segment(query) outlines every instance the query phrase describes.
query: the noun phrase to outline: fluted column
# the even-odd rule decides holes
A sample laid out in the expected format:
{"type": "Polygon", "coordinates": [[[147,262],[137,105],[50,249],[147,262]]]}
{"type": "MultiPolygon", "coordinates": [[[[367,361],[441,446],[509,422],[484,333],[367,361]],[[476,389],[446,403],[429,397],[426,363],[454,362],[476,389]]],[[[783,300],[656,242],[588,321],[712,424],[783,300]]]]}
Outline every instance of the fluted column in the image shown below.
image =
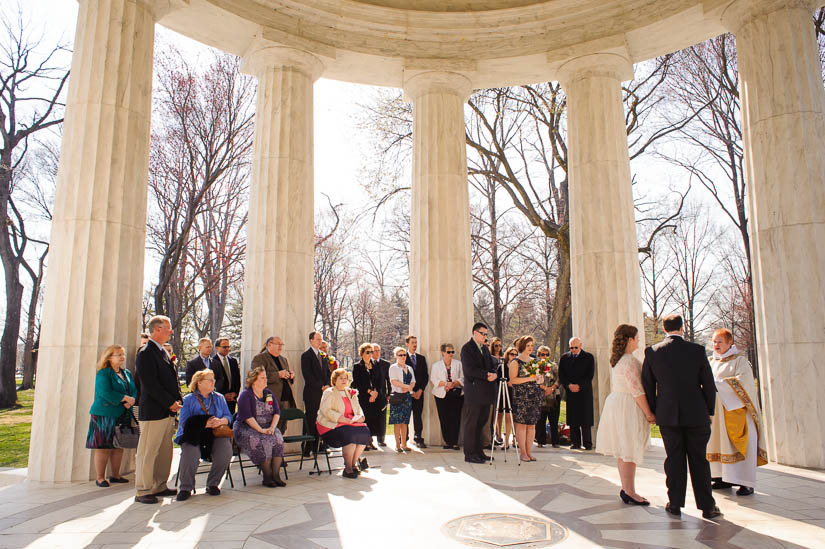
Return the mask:
{"type": "MultiPolygon", "coordinates": [[[[404,81],[404,93],[413,102],[413,146],[410,277],[410,332],[418,337],[419,352],[426,356],[430,365],[441,359],[440,344],[447,342],[452,343],[458,351],[469,338],[473,322],[469,207],[464,114],[464,104],[472,89],[470,81],[459,73],[429,72],[416,75],[404,81]]],[[[428,443],[441,444],[441,434],[433,397],[427,389],[424,410],[424,437],[428,443]]]]}
{"type": "Polygon", "coordinates": [[[825,99],[819,58],[812,20],[814,2],[795,0],[742,0],[732,3],[723,14],[723,21],[736,35],[745,142],[746,173],[749,184],[756,326],[769,457],[787,465],[825,468],[825,406],[821,389],[825,371],[825,222],[825,99]]]}
{"type": "Polygon", "coordinates": [[[127,358],[133,364],[140,327],[144,259],[154,34],[154,21],[172,6],[169,1],[125,0],[80,0],[52,227],[49,273],[45,295],[41,344],[27,478],[51,483],[93,479],[92,452],[85,448],[90,406],[94,397],[95,363],[104,348],[114,343],[127,347],[127,358]]]}
{"type": "Polygon", "coordinates": [[[570,206],[571,277],[573,334],[583,340],[584,348],[595,355],[597,372],[594,378],[594,412],[597,420],[605,399],[610,391],[610,349],[613,332],[619,323],[628,323],[638,327],[643,340],[644,332],[638,254],[628,150],[621,87],[621,82],[633,78],[632,65],[626,56],[611,53],[590,55],[570,60],[561,67],[560,79],[567,95],[569,201],[570,206]]]}
{"type": "Polygon", "coordinates": [[[313,55],[298,50],[257,42],[244,57],[244,71],[257,76],[258,86],[255,138],[249,213],[247,254],[245,275],[242,349],[242,369],[247,372],[253,356],[259,352],[268,336],[278,335],[285,341],[284,353],[297,377],[293,392],[297,400],[301,400],[303,382],[300,369],[300,353],[308,347],[307,335],[313,328],[314,211],[313,150],[313,85],[323,70],[322,62],[313,55]]]}

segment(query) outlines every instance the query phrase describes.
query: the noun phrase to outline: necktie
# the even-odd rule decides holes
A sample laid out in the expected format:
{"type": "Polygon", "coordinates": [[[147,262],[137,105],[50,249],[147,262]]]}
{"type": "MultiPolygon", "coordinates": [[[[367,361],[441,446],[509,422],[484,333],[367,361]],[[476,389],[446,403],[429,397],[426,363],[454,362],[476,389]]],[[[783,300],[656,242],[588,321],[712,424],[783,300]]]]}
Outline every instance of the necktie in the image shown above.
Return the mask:
{"type": "Polygon", "coordinates": [[[413,366],[417,365],[416,364],[416,357],[415,353],[412,353],[409,355],[413,366]]]}
{"type": "Polygon", "coordinates": [[[221,357],[221,361],[226,374],[226,377],[229,385],[231,386],[231,372],[229,366],[228,361],[226,357],[221,357]]]}

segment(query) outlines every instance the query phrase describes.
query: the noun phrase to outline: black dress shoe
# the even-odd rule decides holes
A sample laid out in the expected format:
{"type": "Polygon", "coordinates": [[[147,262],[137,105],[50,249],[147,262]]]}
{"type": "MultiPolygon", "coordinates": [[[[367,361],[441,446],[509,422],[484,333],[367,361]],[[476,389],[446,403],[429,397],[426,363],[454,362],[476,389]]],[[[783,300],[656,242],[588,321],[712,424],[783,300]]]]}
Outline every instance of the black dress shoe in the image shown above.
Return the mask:
{"type": "Polygon", "coordinates": [[[711,485],[712,489],[726,489],[730,488],[734,485],[719,479],[713,481],[711,485]]]}
{"type": "Polygon", "coordinates": [[[582,449],[582,447],[578,445],[571,445],[570,448],[572,450],[578,450],[582,449]]]}
{"type": "Polygon", "coordinates": [[[176,500],[179,501],[183,501],[187,500],[191,496],[191,492],[187,490],[180,490],[176,495],[176,500]]]}
{"type": "Polygon", "coordinates": [[[155,496],[158,497],[170,496],[174,496],[178,493],[177,490],[167,488],[167,489],[157,493],[153,494],[151,494],[155,496]]]}
{"type": "Polygon", "coordinates": [[[378,442],[378,446],[382,447],[386,447],[387,446],[386,442],[380,441],[378,442]]]}
{"type": "Polygon", "coordinates": [[[217,486],[207,486],[206,490],[207,494],[214,496],[220,495],[221,491],[220,490],[217,486]]]}
{"type": "Polygon", "coordinates": [[[591,446],[586,446],[582,449],[585,451],[591,451],[593,447],[591,446]]]}
{"type": "Polygon", "coordinates": [[[740,486],[740,488],[736,491],[736,495],[741,496],[745,496],[752,495],[754,492],[754,488],[745,486],[740,486]]]}
{"type": "Polygon", "coordinates": [[[452,446],[448,444],[444,444],[442,447],[443,449],[448,450],[452,448],[452,446]]]}
{"type": "Polygon", "coordinates": [[[153,495],[146,495],[142,496],[135,496],[135,502],[146,504],[155,504],[159,501],[157,497],[153,495]]]}
{"type": "Polygon", "coordinates": [[[491,461],[492,458],[489,456],[482,453],[478,457],[483,461],[491,461]]]}
{"type": "Polygon", "coordinates": [[[553,443],[552,446],[554,448],[559,448],[559,444],[553,443]]]}
{"type": "Polygon", "coordinates": [[[117,478],[113,477],[109,477],[108,481],[111,483],[129,483],[128,479],[127,479],[120,477],[117,478]]]}
{"type": "Polygon", "coordinates": [[[420,441],[416,441],[416,445],[419,446],[417,447],[423,449],[428,447],[426,443],[422,440],[420,441]]]}
{"type": "Polygon", "coordinates": [[[722,513],[718,507],[715,506],[708,510],[703,510],[702,517],[706,519],[710,519],[722,516],[722,513]]]}
{"type": "Polygon", "coordinates": [[[345,478],[355,479],[358,478],[358,475],[354,470],[349,472],[345,471],[343,472],[342,476],[345,478]]]}
{"type": "Polygon", "coordinates": [[[458,446],[460,445],[454,444],[456,445],[452,445],[451,448],[453,450],[458,450],[462,449],[458,446]]]}
{"type": "Polygon", "coordinates": [[[477,456],[465,456],[465,462],[479,464],[485,464],[486,462],[484,459],[477,456]]]}
{"type": "Polygon", "coordinates": [[[680,517],[681,516],[681,512],[679,507],[672,506],[670,503],[666,504],[665,511],[669,514],[676,517],[680,517]]]}
{"type": "Polygon", "coordinates": [[[96,480],[95,482],[97,486],[102,488],[111,486],[110,485],[109,482],[105,481],[107,480],[99,481],[96,480]]]}

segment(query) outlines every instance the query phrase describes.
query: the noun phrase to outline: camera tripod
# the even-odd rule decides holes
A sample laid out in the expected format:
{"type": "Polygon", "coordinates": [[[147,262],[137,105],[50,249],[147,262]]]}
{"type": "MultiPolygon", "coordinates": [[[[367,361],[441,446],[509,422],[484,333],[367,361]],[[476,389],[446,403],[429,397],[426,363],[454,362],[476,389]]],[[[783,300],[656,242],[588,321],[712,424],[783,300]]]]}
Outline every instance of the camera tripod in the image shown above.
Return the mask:
{"type": "MultiPolygon", "coordinates": [[[[501,377],[498,382],[498,389],[493,418],[492,429],[491,459],[490,464],[492,465],[496,458],[495,457],[496,446],[495,441],[495,427],[498,423],[500,410],[505,414],[505,429],[502,430],[503,434],[506,430],[506,419],[509,415],[510,424],[514,426],[510,395],[507,384],[509,380],[501,377]]],[[[506,443],[501,446],[503,454],[503,461],[507,463],[507,454],[509,449],[506,443]]],[[[514,436],[512,447],[515,450],[519,450],[517,441],[514,436]]],[[[517,459],[518,466],[521,466],[521,460],[517,459]]]]}

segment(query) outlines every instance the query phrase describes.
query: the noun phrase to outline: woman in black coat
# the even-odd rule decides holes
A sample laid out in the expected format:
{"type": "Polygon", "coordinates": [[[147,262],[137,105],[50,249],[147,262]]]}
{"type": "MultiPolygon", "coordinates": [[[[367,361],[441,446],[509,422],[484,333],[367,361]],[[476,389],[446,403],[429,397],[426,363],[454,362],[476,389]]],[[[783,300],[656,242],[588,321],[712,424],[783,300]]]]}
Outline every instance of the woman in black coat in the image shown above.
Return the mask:
{"type": "MultiPolygon", "coordinates": [[[[358,398],[364,414],[366,423],[372,436],[378,436],[381,431],[380,427],[383,420],[382,410],[387,406],[386,383],[380,368],[374,366],[372,360],[373,348],[371,343],[364,343],[359,348],[360,361],[354,364],[352,372],[352,380],[351,387],[358,390],[358,398]]],[[[369,450],[377,448],[371,443],[364,449],[369,450]]]]}

